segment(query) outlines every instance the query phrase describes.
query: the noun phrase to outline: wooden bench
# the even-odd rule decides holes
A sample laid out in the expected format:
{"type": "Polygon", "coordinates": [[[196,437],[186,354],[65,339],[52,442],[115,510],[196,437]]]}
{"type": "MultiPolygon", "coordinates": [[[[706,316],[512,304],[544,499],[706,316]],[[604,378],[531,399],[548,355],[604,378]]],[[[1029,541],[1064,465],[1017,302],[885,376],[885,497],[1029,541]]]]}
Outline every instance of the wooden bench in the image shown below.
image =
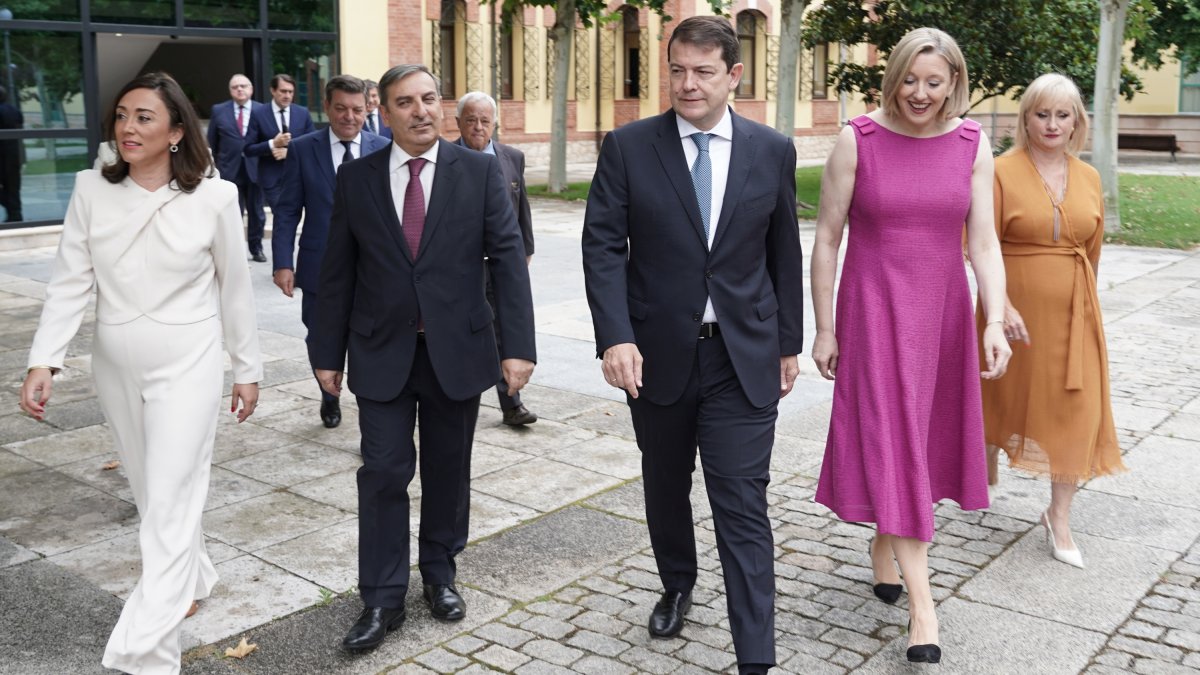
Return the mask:
{"type": "Polygon", "coordinates": [[[1176,141],[1176,136],[1172,134],[1148,134],[1118,133],[1118,149],[1125,149],[1170,152],[1172,161],[1176,161],[1176,152],[1180,149],[1176,141]]]}

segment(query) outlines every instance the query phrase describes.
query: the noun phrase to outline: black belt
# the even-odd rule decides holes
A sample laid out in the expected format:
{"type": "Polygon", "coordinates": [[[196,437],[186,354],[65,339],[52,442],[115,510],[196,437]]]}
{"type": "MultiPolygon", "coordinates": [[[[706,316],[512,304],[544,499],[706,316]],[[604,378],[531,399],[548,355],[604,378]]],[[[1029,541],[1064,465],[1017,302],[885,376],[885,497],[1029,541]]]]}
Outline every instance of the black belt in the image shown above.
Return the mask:
{"type": "Polygon", "coordinates": [[[699,333],[699,339],[706,339],[715,337],[720,335],[721,331],[718,323],[705,323],[701,325],[699,333]]]}

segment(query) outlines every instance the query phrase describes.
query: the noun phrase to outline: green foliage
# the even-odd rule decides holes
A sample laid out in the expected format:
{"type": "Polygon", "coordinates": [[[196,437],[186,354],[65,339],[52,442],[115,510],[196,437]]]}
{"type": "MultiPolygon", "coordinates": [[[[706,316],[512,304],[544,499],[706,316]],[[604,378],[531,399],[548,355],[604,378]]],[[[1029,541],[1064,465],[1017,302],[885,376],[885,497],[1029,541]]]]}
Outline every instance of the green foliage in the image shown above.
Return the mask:
{"type": "MultiPolygon", "coordinates": [[[[806,46],[831,42],[878,45],[882,57],[910,30],[922,26],[938,27],[955,37],[967,60],[972,107],[992,97],[1008,95],[1019,96],[1030,81],[1047,72],[1059,72],[1073,78],[1087,97],[1094,88],[1099,12],[1095,0],[1001,0],[985,2],[961,2],[957,0],[882,0],[869,9],[859,0],[827,0],[807,15],[801,38],[806,46]]],[[[877,103],[884,65],[845,63],[832,66],[829,80],[838,92],[859,94],[866,102],[877,103]]],[[[1129,100],[1144,87],[1133,71],[1123,68],[1121,92],[1129,100]]]]}
{"type": "Polygon", "coordinates": [[[1147,67],[1158,69],[1172,56],[1183,63],[1185,77],[1200,70],[1200,0],[1138,0],[1130,6],[1130,21],[1127,35],[1133,39],[1132,55],[1135,61],[1147,67]]]}
{"type": "Polygon", "coordinates": [[[796,170],[796,195],[798,203],[797,217],[801,220],[815,220],[817,216],[823,166],[815,166],[811,167],[804,167],[796,170]]]}
{"type": "Polygon", "coordinates": [[[569,183],[562,192],[554,193],[549,191],[547,185],[527,185],[527,192],[530,197],[545,197],[569,201],[581,201],[586,200],[590,189],[590,182],[578,182],[576,183],[569,183]]]}

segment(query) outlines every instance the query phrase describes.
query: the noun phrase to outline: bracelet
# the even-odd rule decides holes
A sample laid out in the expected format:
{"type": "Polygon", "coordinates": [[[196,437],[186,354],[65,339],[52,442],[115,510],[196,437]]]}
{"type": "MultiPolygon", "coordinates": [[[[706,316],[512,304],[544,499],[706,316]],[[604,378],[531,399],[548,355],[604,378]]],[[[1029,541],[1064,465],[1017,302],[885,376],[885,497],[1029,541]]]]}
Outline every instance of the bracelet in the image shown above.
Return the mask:
{"type": "Polygon", "coordinates": [[[27,375],[34,370],[39,369],[46,369],[51,371],[51,374],[55,374],[59,369],[49,365],[32,365],[27,370],[27,375]]]}
{"type": "Polygon", "coordinates": [[[985,326],[998,323],[999,324],[1003,324],[1005,320],[999,319],[995,320],[991,320],[986,322],[985,326]]]}

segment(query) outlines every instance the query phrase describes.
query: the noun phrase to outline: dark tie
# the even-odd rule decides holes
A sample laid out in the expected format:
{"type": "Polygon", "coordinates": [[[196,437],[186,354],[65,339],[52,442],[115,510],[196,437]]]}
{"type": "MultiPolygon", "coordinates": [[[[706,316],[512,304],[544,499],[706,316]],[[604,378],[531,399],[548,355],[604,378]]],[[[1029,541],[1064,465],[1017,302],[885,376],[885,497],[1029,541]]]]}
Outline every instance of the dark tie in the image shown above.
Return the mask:
{"type": "Polygon", "coordinates": [[[286,114],[287,108],[281,108],[280,113],[280,127],[282,133],[288,133],[288,127],[286,119],[286,114]]]}
{"type": "Polygon", "coordinates": [[[245,129],[243,125],[243,115],[244,107],[240,105],[236,105],[237,109],[236,121],[238,128],[239,134],[243,136],[245,135],[245,129]]]}
{"type": "Polygon", "coordinates": [[[428,160],[420,158],[409,159],[408,165],[410,172],[410,176],[406,189],[404,199],[402,227],[405,239],[415,261],[417,256],[424,226],[425,214],[425,198],[420,178],[420,173],[423,167],[428,160]]]}
{"type": "Polygon", "coordinates": [[[352,141],[343,140],[339,142],[345,147],[345,152],[342,159],[341,164],[346,164],[354,159],[352,151],[352,141]]]}
{"type": "Polygon", "coordinates": [[[374,119],[374,113],[367,115],[367,124],[369,131],[373,133],[377,133],[375,124],[374,119]]]}
{"type": "Polygon", "coordinates": [[[709,146],[711,135],[707,133],[695,133],[690,136],[697,147],[698,155],[691,169],[691,176],[702,219],[706,245],[709,239],[710,230],[712,182],[712,170],[709,146]]]}

